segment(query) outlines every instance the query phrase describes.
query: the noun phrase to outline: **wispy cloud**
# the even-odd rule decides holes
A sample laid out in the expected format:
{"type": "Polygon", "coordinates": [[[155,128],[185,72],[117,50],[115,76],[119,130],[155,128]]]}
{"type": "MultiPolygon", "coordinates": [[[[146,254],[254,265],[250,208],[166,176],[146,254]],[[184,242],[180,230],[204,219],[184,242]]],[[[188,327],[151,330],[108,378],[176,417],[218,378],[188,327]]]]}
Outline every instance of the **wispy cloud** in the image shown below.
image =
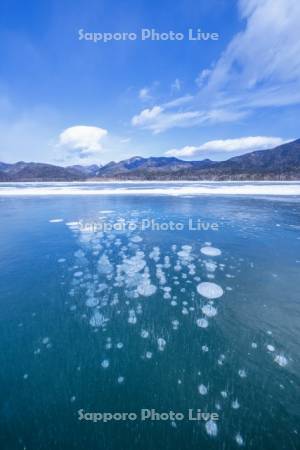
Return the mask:
{"type": "Polygon", "coordinates": [[[171,85],[171,91],[172,93],[176,93],[180,92],[182,85],[181,81],[180,81],[177,77],[171,85]]]}
{"type": "Polygon", "coordinates": [[[215,64],[201,71],[196,80],[198,90],[195,95],[182,96],[162,105],[157,105],[151,110],[143,110],[132,119],[132,124],[152,131],[156,133],[175,127],[187,127],[212,123],[235,121],[252,114],[258,109],[271,107],[278,108],[291,105],[300,104],[300,41],[299,37],[300,5],[299,0],[240,0],[238,4],[240,16],[245,23],[243,29],[235,35],[215,64]]]}
{"type": "Polygon", "coordinates": [[[243,153],[256,150],[262,150],[272,148],[280,145],[288,141],[279,137],[259,136],[252,136],[246,137],[232,139],[216,140],[212,140],[197,146],[186,146],[169,150],[164,153],[168,156],[183,157],[189,158],[198,156],[204,153],[212,153],[219,152],[226,153],[243,152],[243,153]]]}
{"type": "Polygon", "coordinates": [[[150,94],[150,89],[145,87],[139,90],[139,95],[138,93],[139,99],[140,99],[144,101],[147,100],[149,100],[153,97],[150,94]]]}
{"type": "Polygon", "coordinates": [[[185,128],[207,123],[230,122],[242,118],[245,114],[245,112],[239,111],[232,111],[224,109],[212,109],[207,111],[203,110],[201,111],[193,110],[177,111],[171,110],[170,104],[161,106],[157,105],[150,109],[148,108],[143,110],[137,115],[132,118],[132,125],[138,127],[150,130],[155,134],[162,132],[175,127],[185,128]]]}

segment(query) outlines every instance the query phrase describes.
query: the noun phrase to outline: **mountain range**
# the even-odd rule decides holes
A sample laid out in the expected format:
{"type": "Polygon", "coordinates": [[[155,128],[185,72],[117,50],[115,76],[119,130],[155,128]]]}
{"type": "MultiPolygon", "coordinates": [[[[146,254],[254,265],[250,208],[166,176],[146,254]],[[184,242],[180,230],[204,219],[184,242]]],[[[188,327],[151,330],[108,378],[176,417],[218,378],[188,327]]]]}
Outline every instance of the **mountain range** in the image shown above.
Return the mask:
{"type": "Polygon", "coordinates": [[[52,181],[123,180],[255,180],[300,180],[300,139],[293,141],[268,150],[259,150],[231,158],[225,161],[214,161],[207,159],[200,161],[187,161],[172,157],[134,157],[118,162],[111,162],[105,165],[76,165],[65,167],[49,164],[30,162],[19,162],[12,164],[0,162],[0,182],[52,181]]]}

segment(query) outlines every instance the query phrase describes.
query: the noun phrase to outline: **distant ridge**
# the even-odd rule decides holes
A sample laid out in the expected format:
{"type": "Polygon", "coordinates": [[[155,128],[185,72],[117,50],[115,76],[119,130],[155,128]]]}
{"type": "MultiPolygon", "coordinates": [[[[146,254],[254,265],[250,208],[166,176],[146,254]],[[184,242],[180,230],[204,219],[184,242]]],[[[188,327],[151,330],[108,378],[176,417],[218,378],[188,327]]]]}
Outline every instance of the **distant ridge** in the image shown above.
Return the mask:
{"type": "Polygon", "coordinates": [[[0,163],[0,182],[37,181],[64,181],[111,180],[228,180],[300,180],[300,139],[293,141],[268,150],[260,150],[231,158],[225,161],[217,162],[207,159],[200,161],[184,161],[174,157],[153,157],[145,158],[137,156],[118,162],[111,162],[103,166],[99,165],[93,165],[87,166],[77,165],[66,167],[62,167],[50,164],[18,162],[14,164],[0,163]]]}

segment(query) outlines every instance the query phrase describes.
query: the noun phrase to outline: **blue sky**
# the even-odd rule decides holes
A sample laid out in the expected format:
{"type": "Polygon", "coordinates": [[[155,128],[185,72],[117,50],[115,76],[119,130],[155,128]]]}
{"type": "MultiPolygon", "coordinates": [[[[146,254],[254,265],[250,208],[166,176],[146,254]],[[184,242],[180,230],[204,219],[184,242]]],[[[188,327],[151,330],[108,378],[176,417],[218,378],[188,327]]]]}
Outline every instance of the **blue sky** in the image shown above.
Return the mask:
{"type": "Polygon", "coordinates": [[[259,148],[268,148],[299,136],[300,86],[300,2],[296,0],[165,0],[146,2],[136,1],[27,0],[1,0],[0,12],[0,160],[10,162],[19,160],[48,162],[62,164],[105,162],[136,156],[176,156],[186,159],[222,159],[259,148]],[[86,32],[129,32],[138,34],[136,41],[93,42],[78,38],[80,28],[86,32]],[[142,41],[139,36],[142,28],[153,29],[159,32],[182,32],[185,38],[181,41],[142,41]],[[188,28],[221,35],[219,40],[190,41],[187,36],[188,28]]]}

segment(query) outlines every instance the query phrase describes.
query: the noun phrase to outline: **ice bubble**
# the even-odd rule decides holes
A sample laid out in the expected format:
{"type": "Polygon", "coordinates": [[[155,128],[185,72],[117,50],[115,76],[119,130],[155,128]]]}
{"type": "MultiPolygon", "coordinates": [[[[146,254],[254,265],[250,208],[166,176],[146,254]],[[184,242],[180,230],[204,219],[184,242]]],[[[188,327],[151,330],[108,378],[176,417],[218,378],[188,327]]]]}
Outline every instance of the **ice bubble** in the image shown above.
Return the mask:
{"type": "Polygon", "coordinates": [[[245,370],[243,369],[239,369],[238,374],[241,378],[245,378],[247,375],[245,370]]]}
{"type": "Polygon", "coordinates": [[[205,385],[201,384],[198,386],[198,390],[201,395],[206,395],[208,391],[208,389],[205,385]]]}
{"type": "Polygon", "coordinates": [[[239,434],[241,433],[237,433],[235,437],[235,442],[236,440],[237,444],[242,446],[243,444],[244,446],[244,441],[241,435],[239,434]]]}
{"type": "Polygon", "coordinates": [[[207,316],[208,317],[213,317],[217,315],[217,309],[213,306],[209,304],[202,306],[202,310],[203,314],[207,316]]]}
{"type": "Polygon", "coordinates": [[[132,324],[136,324],[137,322],[136,313],[135,315],[135,310],[131,309],[130,311],[129,309],[129,314],[128,323],[132,324]]]}
{"type": "Polygon", "coordinates": [[[116,346],[117,346],[118,349],[122,349],[124,345],[122,342],[118,342],[116,346]]]}
{"type": "Polygon", "coordinates": [[[207,256],[211,256],[212,257],[216,256],[220,256],[222,252],[221,251],[220,249],[210,246],[204,246],[206,247],[202,247],[200,251],[201,251],[201,253],[207,256]]]}
{"type": "Polygon", "coordinates": [[[257,348],[257,343],[253,342],[252,341],[251,346],[254,350],[255,349],[257,348]]]}
{"type": "Polygon", "coordinates": [[[131,242],[136,243],[138,243],[142,241],[143,240],[141,236],[135,235],[137,236],[133,236],[131,239],[131,242]]]}
{"type": "Polygon", "coordinates": [[[103,254],[100,258],[98,262],[98,271],[101,273],[108,274],[112,272],[113,268],[112,264],[111,264],[107,255],[103,254]]]}
{"type": "Polygon", "coordinates": [[[276,355],[274,359],[274,360],[279,366],[284,367],[288,364],[288,361],[286,357],[282,355],[276,355]]]}
{"type": "Polygon", "coordinates": [[[147,359],[151,359],[152,357],[152,352],[148,351],[147,351],[145,355],[147,359]]]}
{"type": "Polygon", "coordinates": [[[91,318],[89,324],[93,327],[100,327],[104,325],[107,321],[103,315],[99,312],[97,310],[91,318]]]}
{"type": "Polygon", "coordinates": [[[125,378],[123,376],[119,376],[117,380],[118,383],[121,384],[124,382],[125,378]]]}
{"type": "Polygon", "coordinates": [[[208,272],[215,272],[215,271],[217,268],[217,264],[211,261],[205,261],[204,263],[205,267],[208,272]]]}
{"type": "Polygon", "coordinates": [[[146,330],[142,330],[141,333],[141,337],[144,338],[148,338],[149,336],[149,332],[146,330]]]}
{"type": "Polygon", "coordinates": [[[59,260],[58,258],[58,263],[63,263],[67,260],[64,258],[60,258],[59,260]]]}
{"type": "Polygon", "coordinates": [[[233,409],[239,409],[240,405],[237,399],[233,400],[235,401],[232,401],[231,405],[233,409]]]}
{"type": "Polygon", "coordinates": [[[216,299],[222,296],[224,292],[220,285],[210,282],[203,282],[199,284],[198,283],[197,289],[198,293],[202,296],[211,299],[216,299]]]}
{"type": "Polygon", "coordinates": [[[72,403],[75,402],[76,398],[76,396],[72,396],[70,400],[72,403]]]}
{"type": "Polygon", "coordinates": [[[28,379],[28,375],[26,372],[23,376],[23,379],[28,379]]]}
{"type": "Polygon", "coordinates": [[[93,297],[91,297],[87,299],[86,302],[86,306],[90,307],[94,307],[98,305],[99,304],[99,300],[93,297]]]}
{"type": "Polygon", "coordinates": [[[101,364],[102,368],[106,369],[107,368],[108,368],[110,364],[109,360],[106,359],[102,361],[101,364]]]}
{"type": "Polygon", "coordinates": [[[52,219],[48,221],[51,223],[59,223],[63,222],[63,219],[59,218],[57,219],[52,219]]]}
{"type": "Polygon", "coordinates": [[[202,319],[197,319],[196,323],[198,327],[203,328],[207,328],[208,326],[208,321],[204,318],[200,318],[202,319]]]}
{"type": "Polygon", "coordinates": [[[78,271],[74,273],[74,277],[78,278],[82,276],[83,274],[83,272],[79,271],[78,271]]]}
{"type": "Polygon", "coordinates": [[[227,391],[221,391],[221,395],[223,398],[227,398],[228,396],[227,391]]]}
{"type": "Polygon", "coordinates": [[[148,296],[152,296],[156,291],[157,289],[155,285],[151,284],[152,283],[148,280],[143,280],[143,282],[137,287],[137,291],[140,295],[148,297],[148,296]]]}
{"type": "Polygon", "coordinates": [[[179,321],[177,320],[173,320],[172,323],[173,329],[176,330],[178,329],[179,325],[179,321]]]}
{"type": "Polygon", "coordinates": [[[166,345],[166,341],[162,338],[158,338],[157,340],[158,348],[159,351],[164,351],[166,345]]]}
{"type": "Polygon", "coordinates": [[[210,419],[206,422],[205,426],[207,434],[214,437],[217,435],[218,431],[217,425],[216,422],[210,419]]]}
{"type": "Polygon", "coordinates": [[[201,348],[203,352],[208,352],[209,350],[209,349],[207,345],[203,345],[201,348]]]}
{"type": "Polygon", "coordinates": [[[272,345],[268,345],[266,346],[268,351],[273,352],[275,351],[275,347],[272,345]]]}
{"type": "Polygon", "coordinates": [[[46,337],[42,339],[42,343],[45,345],[49,343],[50,342],[50,338],[48,337],[46,337]]]}

